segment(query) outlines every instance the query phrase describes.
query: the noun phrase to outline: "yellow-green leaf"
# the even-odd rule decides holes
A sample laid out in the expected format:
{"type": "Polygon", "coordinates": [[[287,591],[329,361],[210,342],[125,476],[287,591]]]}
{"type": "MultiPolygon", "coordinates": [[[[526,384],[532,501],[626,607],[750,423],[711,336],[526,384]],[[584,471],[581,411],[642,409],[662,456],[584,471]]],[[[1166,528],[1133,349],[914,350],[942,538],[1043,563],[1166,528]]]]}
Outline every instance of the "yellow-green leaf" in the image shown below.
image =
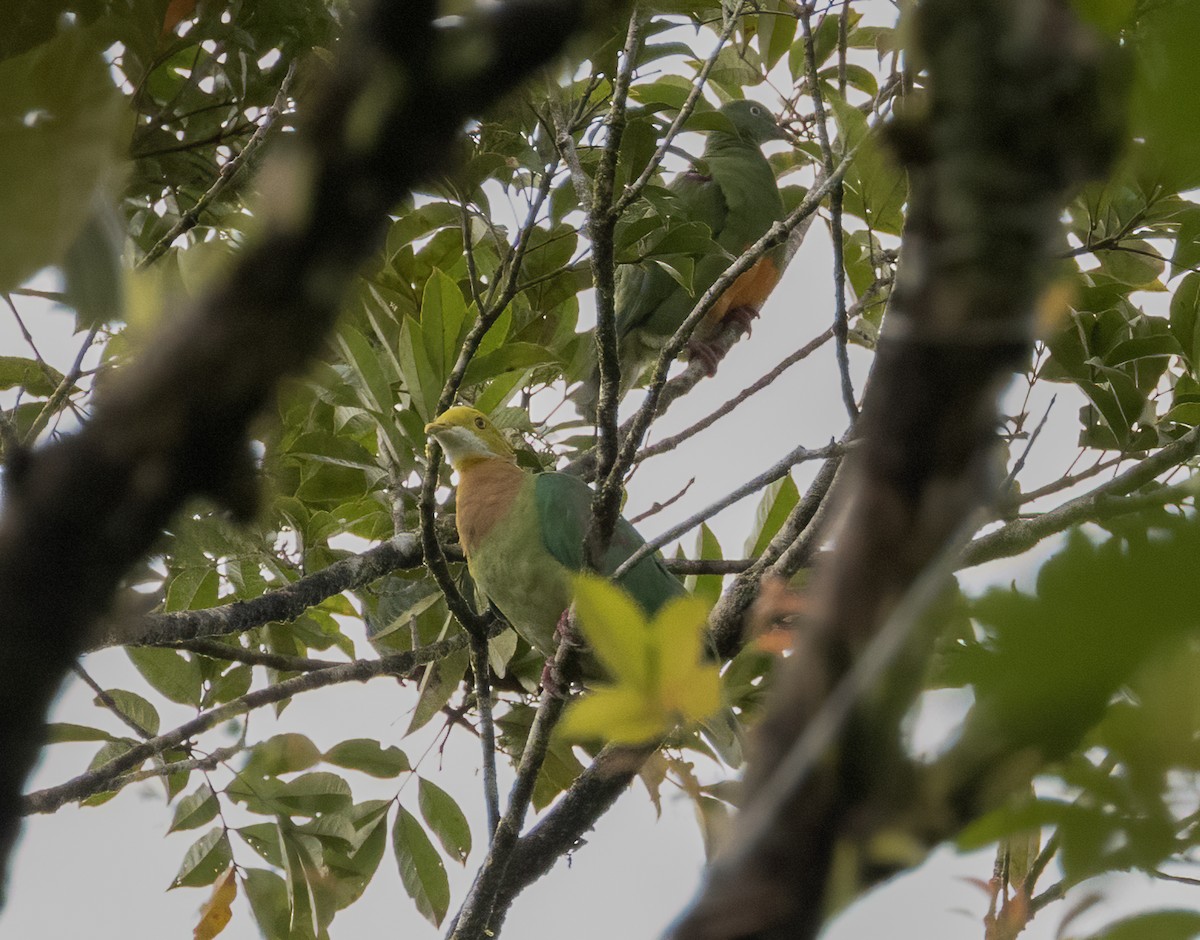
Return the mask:
{"type": "Polygon", "coordinates": [[[646,621],[641,610],[628,594],[605,580],[595,576],[581,575],[575,581],[575,606],[580,628],[593,651],[610,673],[621,682],[644,688],[650,681],[649,662],[647,658],[646,621]]]}

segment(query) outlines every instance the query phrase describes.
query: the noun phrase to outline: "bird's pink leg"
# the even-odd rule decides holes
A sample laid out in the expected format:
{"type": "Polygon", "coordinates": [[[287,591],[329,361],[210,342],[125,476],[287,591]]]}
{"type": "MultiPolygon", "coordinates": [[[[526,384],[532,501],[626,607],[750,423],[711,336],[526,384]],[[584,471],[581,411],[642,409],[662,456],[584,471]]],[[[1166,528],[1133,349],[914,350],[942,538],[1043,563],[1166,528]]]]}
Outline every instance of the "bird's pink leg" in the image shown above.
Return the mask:
{"type": "Polygon", "coordinates": [[[686,347],[691,358],[699,358],[704,364],[709,377],[715,376],[720,359],[710,344],[692,337],[688,342],[686,347]]]}
{"type": "MultiPolygon", "coordinates": [[[[709,377],[715,376],[721,357],[712,345],[704,341],[693,337],[687,344],[687,349],[692,357],[701,359],[704,363],[709,377]]],[[[731,321],[742,328],[747,336],[751,335],[753,321],[759,317],[759,312],[755,307],[744,304],[733,308],[726,313],[722,322],[731,321]]]]}
{"type": "MultiPolygon", "coordinates": [[[[545,662],[540,680],[542,688],[555,697],[565,698],[564,692],[554,674],[554,657],[549,657],[545,662]]],[[[559,643],[570,643],[574,642],[569,629],[569,607],[562,612],[556,625],[554,633],[559,643]]]]}
{"type": "Polygon", "coordinates": [[[735,307],[726,313],[725,320],[731,320],[743,328],[748,337],[752,334],[752,322],[760,316],[759,312],[755,307],[745,304],[735,307]]]}

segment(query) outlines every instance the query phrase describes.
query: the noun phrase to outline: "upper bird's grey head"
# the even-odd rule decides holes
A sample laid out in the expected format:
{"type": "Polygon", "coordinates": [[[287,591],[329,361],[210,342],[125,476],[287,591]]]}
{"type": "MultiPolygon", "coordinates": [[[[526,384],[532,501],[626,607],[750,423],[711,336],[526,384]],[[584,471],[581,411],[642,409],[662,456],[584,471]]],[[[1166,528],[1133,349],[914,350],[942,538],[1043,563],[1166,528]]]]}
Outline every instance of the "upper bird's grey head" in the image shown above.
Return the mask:
{"type": "Polygon", "coordinates": [[[787,139],[783,129],[777,124],[768,108],[760,102],[747,99],[732,100],[718,109],[733,125],[738,136],[749,144],[760,145],[771,140],[782,140],[787,139]]]}

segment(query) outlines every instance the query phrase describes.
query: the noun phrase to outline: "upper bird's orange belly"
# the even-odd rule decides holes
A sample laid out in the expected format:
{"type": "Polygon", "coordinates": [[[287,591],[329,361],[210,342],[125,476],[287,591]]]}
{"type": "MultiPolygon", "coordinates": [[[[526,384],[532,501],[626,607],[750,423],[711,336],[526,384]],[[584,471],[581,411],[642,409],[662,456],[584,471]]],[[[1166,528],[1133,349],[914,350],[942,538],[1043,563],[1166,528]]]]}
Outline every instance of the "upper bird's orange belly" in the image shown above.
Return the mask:
{"type": "Polygon", "coordinates": [[[752,268],[740,275],[718,300],[710,312],[706,323],[713,330],[726,316],[730,311],[743,307],[758,311],[778,282],[781,276],[781,271],[770,256],[760,259],[752,268]]]}

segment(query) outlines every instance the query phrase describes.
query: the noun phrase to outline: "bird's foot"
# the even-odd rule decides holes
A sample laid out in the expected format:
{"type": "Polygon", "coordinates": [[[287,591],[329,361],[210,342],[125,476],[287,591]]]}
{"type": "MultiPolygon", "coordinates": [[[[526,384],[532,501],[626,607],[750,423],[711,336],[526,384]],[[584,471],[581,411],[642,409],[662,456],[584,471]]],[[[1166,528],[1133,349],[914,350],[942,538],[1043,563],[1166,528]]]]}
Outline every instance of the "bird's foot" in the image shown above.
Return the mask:
{"type": "MultiPolygon", "coordinates": [[[[544,690],[554,697],[564,699],[568,697],[568,689],[564,689],[559,677],[558,671],[555,667],[556,655],[546,659],[541,677],[541,685],[544,690]]],[[[569,608],[563,611],[555,626],[554,635],[557,642],[560,646],[564,644],[574,647],[581,645],[570,627],[569,608]]]]}
{"type": "Polygon", "coordinates": [[[741,327],[747,336],[752,335],[752,322],[760,316],[759,311],[752,306],[743,304],[735,307],[728,311],[724,319],[733,322],[741,327]]]}
{"type": "Polygon", "coordinates": [[[554,657],[545,660],[540,680],[541,688],[552,697],[565,700],[568,696],[562,685],[556,676],[554,657]]]}
{"type": "Polygon", "coordinates": [[[711,378],[715,375],[721,358],[710,344],[694,338],[689,340],[686,347],[689,353],[690,358],[701,360],[706,368],[707,375],[711,378]]]}

